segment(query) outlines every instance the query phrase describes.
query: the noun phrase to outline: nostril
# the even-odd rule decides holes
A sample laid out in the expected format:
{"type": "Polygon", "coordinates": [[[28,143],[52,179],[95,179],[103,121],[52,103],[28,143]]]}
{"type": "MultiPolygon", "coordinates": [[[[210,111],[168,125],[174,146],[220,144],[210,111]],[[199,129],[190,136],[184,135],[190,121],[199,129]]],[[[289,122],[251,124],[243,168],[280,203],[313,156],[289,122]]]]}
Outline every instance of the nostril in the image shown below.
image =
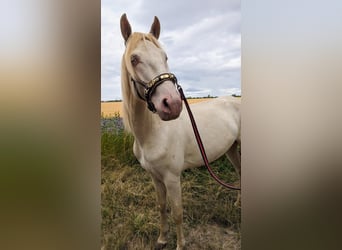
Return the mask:
{"type": "Polygon", "coordinates": [[[168,100],[169,99],[165,98],[163,99],[163,103],[165,107],[169,107],[168,100]]]}

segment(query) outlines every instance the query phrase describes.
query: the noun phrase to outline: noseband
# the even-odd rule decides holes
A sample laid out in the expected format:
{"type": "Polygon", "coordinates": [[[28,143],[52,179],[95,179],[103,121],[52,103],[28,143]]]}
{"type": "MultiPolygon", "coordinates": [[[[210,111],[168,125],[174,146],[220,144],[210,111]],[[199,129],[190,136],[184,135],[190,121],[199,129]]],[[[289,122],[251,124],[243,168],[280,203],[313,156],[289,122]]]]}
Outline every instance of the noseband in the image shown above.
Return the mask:
{"type": "Polygon", "coordinates": [[[136,80],[131,77],[131,80],[134,85],[135,90],[140,99],[147,102],[147,105],[148,109],[154,113],[157,111],[154,105],[151,100],[153,94],[157,87],[167,80],[172,81],[177,89],[178,91],[178,84],[177,79],[175,75],[171,73],[163,73],[157,76],[147,83],[140,81],[136,80]],[[137,83],[141,85],[144,89],[144,97],[142,97],[136,86],[137,83]]]}

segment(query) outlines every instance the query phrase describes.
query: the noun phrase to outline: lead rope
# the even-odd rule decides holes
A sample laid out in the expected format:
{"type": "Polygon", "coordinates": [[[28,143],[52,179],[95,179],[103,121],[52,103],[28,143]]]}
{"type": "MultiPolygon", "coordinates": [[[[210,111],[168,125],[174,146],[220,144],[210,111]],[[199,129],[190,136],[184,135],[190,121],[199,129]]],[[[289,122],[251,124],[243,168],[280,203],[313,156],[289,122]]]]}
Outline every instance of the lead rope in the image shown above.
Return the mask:
{"type": "Polygon", "coordinates": [[[196,140],[198,144],[202,157],[206,167],[211,176],[220,184],[225,187],[234,190],[240,190],[240,187],[237,187],[231,184],[228,184],[219,179],[215,174],[211,168],[209,164],[203,144],[200,135],[198,131],[197,126],[192,113],[190,109],[189,105],[182,89],[180,85],[177,84],[177,90],[179,91],[181,98],[184,102],[190,118],[196,140]]]}

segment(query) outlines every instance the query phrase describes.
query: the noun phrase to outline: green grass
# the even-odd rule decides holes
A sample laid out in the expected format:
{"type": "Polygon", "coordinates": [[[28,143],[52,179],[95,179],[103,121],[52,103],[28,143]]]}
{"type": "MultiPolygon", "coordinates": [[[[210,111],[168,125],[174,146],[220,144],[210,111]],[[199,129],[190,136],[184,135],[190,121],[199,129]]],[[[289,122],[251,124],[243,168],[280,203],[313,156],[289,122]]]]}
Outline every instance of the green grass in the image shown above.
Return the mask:
{"type": "MultiPolygon", "coordinates": [[[[159,233],[159,214],[156,204],[156,194],[149,174],[139,165],[132,152],[133,137],[119,129],[114,131],[103,131],[101,144],[102,150],[102,176],[101,180],[102,196],[102,241],[103,249],[153,249],[159,233]]],[[[240,230],[241,210],[233,205],[236,199],[237,193],[226,189],[215,182],[204,167],[184,171],[182,175],[182,184],[184,215],[184,227],[187,244],[187,249],[240,249],[240,230]]],[[[237,180],[236,175],[233,168],[225,158],[221,158],[212,164],[214,171],[225,181],[232,182],[237,180]]],[[[165,249],[176,249],[175,225],[169,216],[170,225],[169,242],[165,249]]]]}

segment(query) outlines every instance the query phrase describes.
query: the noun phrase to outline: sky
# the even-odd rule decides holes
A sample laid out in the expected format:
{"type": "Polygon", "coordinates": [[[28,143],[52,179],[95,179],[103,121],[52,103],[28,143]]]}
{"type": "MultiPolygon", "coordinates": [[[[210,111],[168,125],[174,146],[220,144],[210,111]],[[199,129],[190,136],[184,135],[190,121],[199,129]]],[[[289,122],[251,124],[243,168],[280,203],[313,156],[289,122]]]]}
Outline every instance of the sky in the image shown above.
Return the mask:
{"type": "Polygon", "coordinates": [[[149,32],[154,16],[159,18],[161,25],[160,43],[167,54],[170,71],[175,74],[187,97],[222,96],[236,94],[241,94],[241,36],[240,23],[241,19],[240,8],[240,1],[232,0],[173,0],[169,1],[151,0],[102,0],[101,15],[101,100],[105,101],[122,99],[121,94],[120,66],[122,55],[125,49],[120,29],[120,17],[125,12],[134,32],[149,32]]]}

